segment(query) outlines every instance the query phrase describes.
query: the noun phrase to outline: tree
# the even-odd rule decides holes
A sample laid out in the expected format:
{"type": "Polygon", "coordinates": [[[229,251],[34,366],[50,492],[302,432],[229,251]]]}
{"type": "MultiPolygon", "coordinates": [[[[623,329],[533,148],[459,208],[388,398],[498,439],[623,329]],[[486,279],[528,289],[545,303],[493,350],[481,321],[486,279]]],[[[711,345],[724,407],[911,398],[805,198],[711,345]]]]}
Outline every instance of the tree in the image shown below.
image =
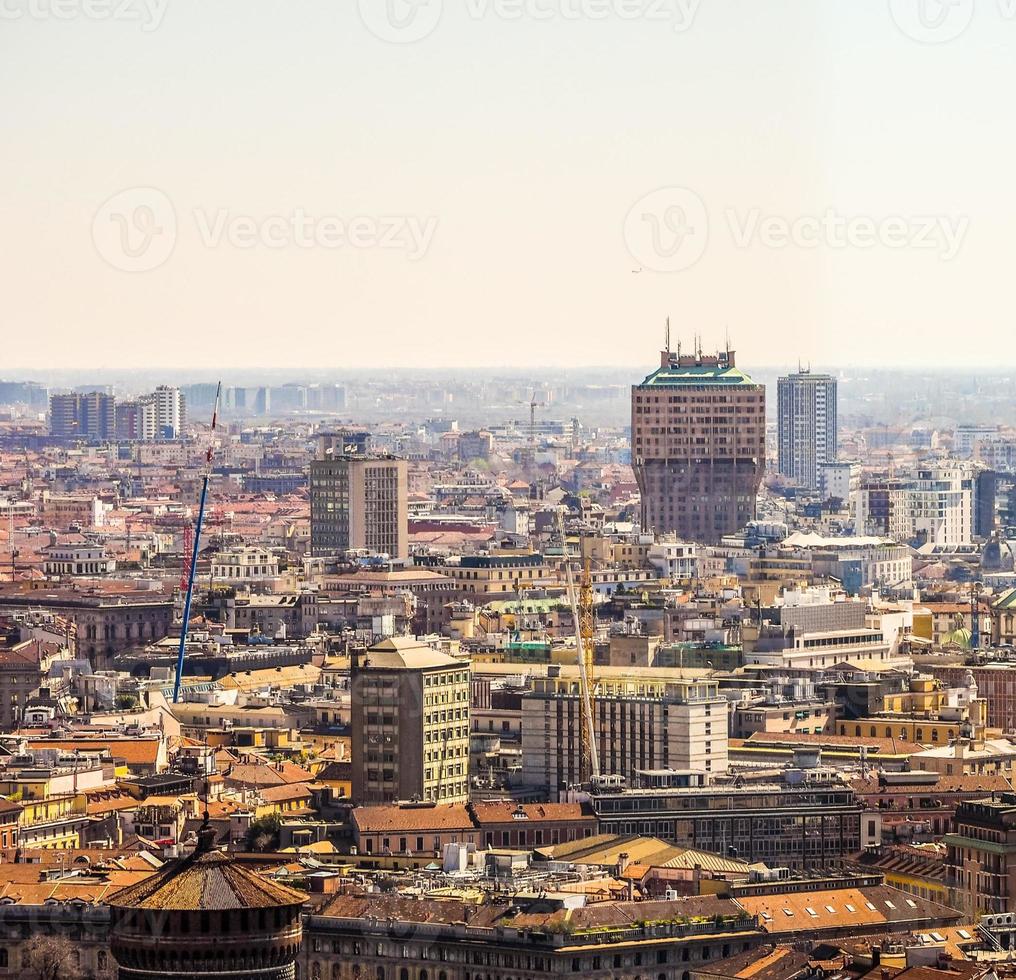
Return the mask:
{"type": "Polygon", "coordinates": [[[27,976],[41,980],[76,980],[83,976],[80,965],[80,954],[77,944],[65,936],[36,935],[26,943],[23,949],[23,964],[28,967],[27,976]]]}
{"type": "Polygon", "coordinates": [[[249,827],[247,837],[247,845],[249,849],[262,852],[277,849],[279,842],[279,835],[281,824],[281,817],[279,813],[275,812],[254,820],[249,827]]]}

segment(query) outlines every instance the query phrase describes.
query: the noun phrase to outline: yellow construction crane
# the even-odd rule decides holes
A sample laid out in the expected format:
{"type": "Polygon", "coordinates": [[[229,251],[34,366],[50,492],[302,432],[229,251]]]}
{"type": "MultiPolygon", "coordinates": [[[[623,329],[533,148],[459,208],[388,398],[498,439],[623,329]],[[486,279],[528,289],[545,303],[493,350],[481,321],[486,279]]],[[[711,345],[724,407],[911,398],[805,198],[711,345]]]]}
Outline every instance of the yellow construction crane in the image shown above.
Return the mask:
{"type": "Polygon", "coordinates": [[[598,754],[595,742],[595,730],[591,689],[594,630],[594,615],[592,581],[588,561],[583,571],[580,591],[576,590],[568,549],[563,514],[559,512],[559,523],[563,562],[566,576],[567,590],[575,629],[580,686],[579,717],[580,721],[579,744],[579,767],[580,783],[598,784],[600,780],[598,754]]]}
{"type": "Polygon", "coordinates": [[[582,718],[580,750],[580,779],[584,783],[590,780],[593,774],[593,747],[587,744],[590,738],[595,738],[595,683],[593,669],[595,638],[595,616],[590,561],[586,558],[580,580],[578,605],[581,642],[578,652],[583,661],[580,672],[585,674],[589,697],[582,700],[581,709],[584,715],[588,710],[590,718],[582,718]]]}

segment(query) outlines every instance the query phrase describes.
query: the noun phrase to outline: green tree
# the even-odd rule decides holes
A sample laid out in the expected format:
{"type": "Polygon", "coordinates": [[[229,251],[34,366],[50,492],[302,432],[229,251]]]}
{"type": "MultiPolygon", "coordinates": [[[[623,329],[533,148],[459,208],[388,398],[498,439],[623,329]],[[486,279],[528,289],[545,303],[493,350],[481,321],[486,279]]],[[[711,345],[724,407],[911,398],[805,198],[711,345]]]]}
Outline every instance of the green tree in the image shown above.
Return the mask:
{"type": "Polygon", "coordinates": [[[250,825],[247,836],[247,849],[262,852],[278,849],[279,843],[279,835],[281,824],[281,815],[276,812],[256,819],[250,825]]]}

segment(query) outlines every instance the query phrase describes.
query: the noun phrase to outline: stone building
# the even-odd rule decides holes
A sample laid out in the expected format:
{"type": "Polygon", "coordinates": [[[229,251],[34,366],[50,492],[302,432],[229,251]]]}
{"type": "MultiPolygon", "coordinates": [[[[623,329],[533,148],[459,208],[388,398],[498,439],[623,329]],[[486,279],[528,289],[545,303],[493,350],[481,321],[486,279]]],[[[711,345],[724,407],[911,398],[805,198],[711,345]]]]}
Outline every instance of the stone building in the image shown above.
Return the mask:
{"type": "Polygon", "coordinates": [[[199,845],[190,857],[168,864],[156,874],[117,893],[110,899],[110,948],[119,968],[119,980],[170,980],[177,977],[195,980],[293,980],[301,947],[304,893],[276,884],[237,864],[229,856],[212,848],[214,832],[207,827],[207,820],[199,835],[199,845]]]}

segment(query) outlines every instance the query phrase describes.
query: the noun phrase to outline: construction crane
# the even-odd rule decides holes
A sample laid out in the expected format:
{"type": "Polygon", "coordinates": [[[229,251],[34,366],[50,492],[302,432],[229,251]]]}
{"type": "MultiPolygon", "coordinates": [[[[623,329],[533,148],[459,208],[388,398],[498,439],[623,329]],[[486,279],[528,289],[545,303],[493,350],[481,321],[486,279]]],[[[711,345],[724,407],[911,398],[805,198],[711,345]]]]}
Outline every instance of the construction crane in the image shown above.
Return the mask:
{"type": "Polygon", "coordinates": [[[537,390],[534,389],[532,397],[528,403],[520,400],[515,404],[523,405],[528,404],[530,412],[529,431],[529,443],[531,448],[535,448],[536,442],[536,413],[538,409],[546,407],[546,403],[537,401],[537,390]]]}
{"type": "Polygon", "coordinates": [[[586,772],[590,784],[594,786],[600,782],[599,760],[596,744],[591,688],[592,657],[594,628],[591,575],[587,564],[582,577],[581,591],[576,590],[575,582],[567,547],[563,512],[559,512],[559,526],[569,603],[571,607],[576,639],[580,686],[580,782],[586,782],[586,772]]]}
{"type": "Polygon", "coordinates": [[[173,696],[173,703],[178,703],[183,673],[184,659],[200,542],[200,537],[204,518],[214,450],[214,440],[221,390],[221,381],[217,387],[206,454],[197,521],[194,529],[193,544],[182,619],[173,696]]]}

